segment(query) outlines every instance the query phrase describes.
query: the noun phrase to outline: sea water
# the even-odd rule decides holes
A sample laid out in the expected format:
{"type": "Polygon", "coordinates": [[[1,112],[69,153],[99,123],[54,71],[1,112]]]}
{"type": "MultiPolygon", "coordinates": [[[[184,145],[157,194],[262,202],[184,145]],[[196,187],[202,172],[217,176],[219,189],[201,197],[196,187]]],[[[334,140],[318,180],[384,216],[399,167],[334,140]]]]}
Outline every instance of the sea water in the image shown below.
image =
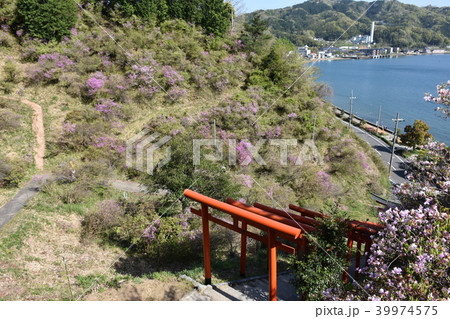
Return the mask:
{"type": "Polygon", "coordinates": [[[399,122],[399,127],[402,131],[406,125],[412,125],[416,119],[424,120],[430,128],[430,132],[436,140],[450,145],[450,119],[444,119],[441,113],[435,111],[436,105],[423,99],[426,92],[436,95],[436,85],[450,80],[450,54],[432,55],[403,56],[379,59],[322,61],[312,64],[319,68],[318,82],[324,82],[333,88],[334,93],[330,100],[335,105],[349,111],[351,90],[356,98],[353,102],[353,114],[375,123],[378,118],[379,107],[381,106],[381,116],[380,125],[385,126],[393,130],[395,125],[394,120],[398,111],[400,117],[405,122],[399,122]]]}

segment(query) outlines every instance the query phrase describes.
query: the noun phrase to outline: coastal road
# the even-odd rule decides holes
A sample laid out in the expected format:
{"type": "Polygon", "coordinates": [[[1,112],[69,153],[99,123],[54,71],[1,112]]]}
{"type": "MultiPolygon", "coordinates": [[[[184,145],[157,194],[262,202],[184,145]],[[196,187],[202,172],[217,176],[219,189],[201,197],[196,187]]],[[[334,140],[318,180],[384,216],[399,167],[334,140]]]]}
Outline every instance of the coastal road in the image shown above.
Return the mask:
{"type": "MultiPolygon", "coordinates": [[[[381,157],[384,163],[388,166],[390,161],[391,153],[391,147],[383,141],[369,133],[358,127],[352,125],[352,128],[356,134],[370,145],[381,157]]],[[[407,182],[405,171],[407,162],[406,159],[396,154],[394,154],[392,165],[392,169],[390,179],[394,184],[399,184],[407,182]]],[[[347,125],[349,123],[343,122],[347,125]]]]}

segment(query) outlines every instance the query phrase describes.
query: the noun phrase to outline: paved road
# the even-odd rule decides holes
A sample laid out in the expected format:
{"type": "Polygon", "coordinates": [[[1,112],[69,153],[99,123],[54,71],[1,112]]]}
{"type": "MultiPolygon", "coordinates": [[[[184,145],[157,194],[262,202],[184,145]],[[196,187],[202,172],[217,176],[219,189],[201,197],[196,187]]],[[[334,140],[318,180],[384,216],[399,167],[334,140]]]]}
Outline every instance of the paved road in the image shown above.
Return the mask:
{"type": "Polygon", "coordinates": [[[33,177],[29,183],[21,189],[19,191],[10,201],[0,208],[0,228],[7,224],[19,211],[25,207],[28,201],[32,198],[39,192],[41,187],[51,178],[51,174],[45,174],[39,175],[33,177]]]}
{"type": "MultiPolygon", "coordinates": [[[[352,128],[356,134],[368,143],[381,157],[384,163],[388,166],[390,161],[391,153],[391,147],[380,139],[368,133],[362,129],[353,125],[352,124],[352,128]]],[[[392,183],[399,184],[408,182],[405,175],[405,169],[406,159],[402,157],[395,154],[393,159],[392,168],[390,179],[392,183]]],[[[347,125],[349,123],[344,123],[347,125]]]]}

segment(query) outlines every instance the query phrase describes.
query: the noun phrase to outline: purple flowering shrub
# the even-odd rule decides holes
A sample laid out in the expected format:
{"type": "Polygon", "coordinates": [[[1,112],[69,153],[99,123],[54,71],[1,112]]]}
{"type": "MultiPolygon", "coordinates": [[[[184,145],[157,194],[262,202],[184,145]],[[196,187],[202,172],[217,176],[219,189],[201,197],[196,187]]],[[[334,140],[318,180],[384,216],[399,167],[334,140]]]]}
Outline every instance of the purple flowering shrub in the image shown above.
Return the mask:
{"type": "Polygon", "coordinates": [[[143,232],[142,236],[145,246],[146,253],[158,261],[161,260],[165,262],[168,260],[184,260],[189,257],[193,257],[199,253],[194,247],[201,239],[201,231],[199,225],[199,221],[197,217],[191,213],[184,212],[168,217],[160,217],[155,214],[150,217],[150,222],[143,232]]]}
{"type": "Polygon", "coordinates": [[[57,52],[40,55],[38,59],[37,63],[27,68],[26,75],[28,77],[28,81],[33,84],[57,82],[62,74],[71,70],[74,64],[74,62],[66,56],[62,55],[57,52]]]}
{"type": "Polygon", "coordinates": [[[435,300],[446,299],[450,297],[449,276],[449,267],[450,257],[449,253],[450,231],[447,214],[439,211],[437,205],[424,204],[415,209],[403,210],[396,208],[380,213],[380,221],[386,225],[385,229],[379,232],[371,249],[372,254],[369,258],[367,267],[362,272],[368,277],[368,281],[364,287],[370,295],[369,300],[435,300]]]}
{"type": "Polygon", "coordinates": [[[88,214],[83,223],[85,235],[96,235],[102,238],[119,244],[128,247],[132,244],[134,252],[144,254],[158,262],[185,261],[190,258],[197,258],[201,250],[201,239],[200,220],[194,215],[187,212],[180,213],[179,208],[175,214],[167,214],[161,218],[157,212],[157,203],[150,201],[133,201],[109,199],[97,203],[92,212],[88,214]]]}
{"type": "Polygon", "coordinates": [[[97,138],[96,138],[92,145],[96,148],[101,149],[105,149],[110,151],[114,151],[120,154],[122,154],[125,152],[126,148],[123,142],[120,141],[113,137],[107,136],[101,136],[97,138]]]}
{"type": "Polygon", "coordinates": [[[113,119],[121,119],[125,116],[124,115],[121,109],[122,108],[121,104],[119,104],[110,99],[99,99],[96,104],[95,109],[98,112],[106,119],[110,120],[113,119]]]}
{"type": "Polygon", "coordinates": [[[96,95],[98,91],[102,89],[104,85],[107,78],[101,71],[91,74],[85,84],[85,93],[88,97],[92,97],[96,95]]]}
{"type": "Polygon", "coordinates": [[[170,87],[180,83],[184,81],[184,79],[173,67],[169,66],[162,66],[162,70],[166,89],[170,87]]]}
{"type": "Polygon", "coordinates": [[[132,65],[132,71],[128,73],[128,79],[132,87],[137,89],[138,94],[141,98],[146,99],[152,97],[156,93],[160,91],[160,87],[158,85],[155,81],[156,74],[156,70],[159,66],[156,61],[152,60],[150,65],[132,65]]]}
{"type": "Polygon", "coordinates": [[[112,236],[113,228],[120,226],[121,221],[124,217],[125,210],[121,203],[116,200],[112,199],[108,199],[97,203],[91,213],[87,215],[83,221],[83,225],[84,235],[87,236],[95,234],[100,235],[107,237],[112,236]]]}
{"type": "Polygon", "coordinates": [[[114,100],[118,102],[127,103],[130,99],[129,95],[130,83],[128,78],[122,75],[112,74],[105,81],[103,89],[107,97],[114,100]]]}
{"type": "Polygon", "coordinates": [[[449,175],[450,168],[449,148],[443,144],[433,142],[425,146],[426,153],[412,157],[411,164],[411,171],[408,176],[411,182],[400,185],[394,189],[394,193],[398,195],[402,203],[402,207],[391,208],[379,214],[380,221],[386,227],[374,237],[371,253],[366,266],[360,271],[365,279],[359,286],[347,292],[328,290],[325,295],[330,299],[339,300],[343,299],[384,300],[441,300],[448,299],[450,295],[449,280],[450,276],[449,269],[450,257],[449,253],[450,227],[448,216],[450,209],[448,190],[450,182],[449,175]]]}
{"type": "MultiPolygon", "coordinates": [[[[62,125],[62,131],[57,140],[57,144],[60,150],[83,151],[97,142],[96,139],[105,131],[105,127],[102,123],[98,122],[90,123],[82,121],[71,122],[70,117],[66,117],[65,121],[62,125]]],[[[73,115],[74,118],[77,115],[73,115]]]]}
{"type": "Polygon", "coordinates": [[[105,134],[94,138],[91,144],[87,150],[85,155],[86,159],[93,161],[102,161],[106,163],[111,167],[122,168],[125,158],[125,153],[126,149],[125,142],[120,140],[115,137],[109,136],[105,134]]]}
{"type": "Polygon", "coordinates": [[[364,170],[368,168],[367,159],[365,155],[357,150],[351,139],[343,139],[336,142],[332,144],[333,146],[329,148],[326,156],[329,161],[331,168],[331,173],[336,174],[353,175],[357,173],[357,168],[364,170]]]}
{"type": "Polygon", "coordinates": [[[253,147],[252,143],[247,140],[242,140],[237,144],[236,149],[237,161],[239,165],[243,166],[247,166],[253,162],[253,156],[251,152],[251,148],[253,147]]]}
{"type": "Polygon", "coordinates": [[[167,92],[168,94],[168,98],[172,101],[177,101],[183,97],[186,96],[187,92],[187,90],[178,86],[174,86],[167,92]]]}
{"type": "Polygon", "coordinates": [[[0,47],[10,47],[13,45],[14,41],[14,37],[10,34],[10,30],[8,25],[1,25],[0,28],[0,47]]]}

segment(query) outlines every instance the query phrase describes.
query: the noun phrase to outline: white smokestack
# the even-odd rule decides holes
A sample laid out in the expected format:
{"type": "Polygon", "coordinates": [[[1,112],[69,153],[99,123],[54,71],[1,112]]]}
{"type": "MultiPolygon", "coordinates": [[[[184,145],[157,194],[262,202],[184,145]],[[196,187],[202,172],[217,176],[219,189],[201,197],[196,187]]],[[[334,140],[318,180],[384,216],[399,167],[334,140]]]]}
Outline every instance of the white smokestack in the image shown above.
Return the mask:
{"type": "Polygon", "coordinates": [[[375,25],[375,21],[372,22],[370,37],[370,42],[373,43],[374,41],[374,33],[375,25]]]}

